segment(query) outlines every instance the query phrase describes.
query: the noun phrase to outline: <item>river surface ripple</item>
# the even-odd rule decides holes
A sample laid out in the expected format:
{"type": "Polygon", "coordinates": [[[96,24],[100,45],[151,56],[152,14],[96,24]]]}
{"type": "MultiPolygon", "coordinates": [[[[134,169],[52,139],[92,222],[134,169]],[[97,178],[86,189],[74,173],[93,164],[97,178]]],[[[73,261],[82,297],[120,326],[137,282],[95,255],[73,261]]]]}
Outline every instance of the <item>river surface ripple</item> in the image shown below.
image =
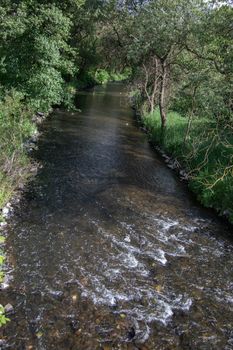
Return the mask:
{"type": "Polygon", "coordinates": [[[232,272],[233,252],[231,229],[195,202],[188,191],[150,147],[146,138],[135,125],[124,86],[120,84],[110,84],[105,87],[96,87],[91,91],[80,94],[78,99],[81,112],[71,113],[57,110],[42,126],[42,134],[35,157],[42,163],[43,167],[28,188],[9,223],[7,246],[11,280],[9,288],[3,292],[4,301],[13,304],[15,312],[8,326],[3,329],[3,349],[74,350],[146,349],[157,350],[191,349],[196,350],[217,349],[233,350],[233,276],[232,272]]]}

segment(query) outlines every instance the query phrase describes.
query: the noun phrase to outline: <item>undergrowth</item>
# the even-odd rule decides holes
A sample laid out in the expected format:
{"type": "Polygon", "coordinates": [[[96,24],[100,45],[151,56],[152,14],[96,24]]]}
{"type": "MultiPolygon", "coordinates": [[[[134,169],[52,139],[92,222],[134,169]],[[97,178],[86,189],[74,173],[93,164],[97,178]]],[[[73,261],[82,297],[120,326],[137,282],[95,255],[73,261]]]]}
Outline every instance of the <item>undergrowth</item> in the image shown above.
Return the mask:
{"type": "Polygon", "coordinates": [[[4,206],[20,183],[23,182],[28,175],[28,167],[30,163],[24,147],[24,141],[36,132],[36,126],[31,122],[32,113],[22,102],[23,96],[19,93],[13,90],[0,101],[0,209],[4,206]]]}
{"type": "Polygon", "coordinates": [[[99,69],[101,68],[97,69],[90,69],[80,74],[77,80],[77,81],[74,82],[74,86],[76,86],[78,90],[79,90],[95,86],[96,85],[100,85],[105,84],[112,81],[121,81],[125,80],[129,77],[131,72],[129,69],[125,69],[124,71],[120,73],[120,72],[109,71],[105,69],[99,69]]]}
{"type": "MultiPolygon", "coordinates": [[[[0,236],[0,283],[2,282],[4,277],[3,266],[5,259],[4,253],[2,247],[5,241],[5,238],[2,236],[0,236]]],[[[7,318],[5,314],[5,310],[4,306],[0,304],[0,327],[1,327],[6,324],[6,323],[10,321],[9,318],[7,318]]]]}
{"type": "Polygon", "coordinates": [[[169,154],[178,160],[188,173],[189,177],[189,185],[203,205],[214,208],[221,214],[226,214],[233,223],[233,138],[232,129],[228,124],[225,128],[220,128],[216,121],[203,118],[191,118],[184,117],[175,112],[168,113],[168,120],[166,130],[162,132],[161,127],[159,111],[157,109],[153,114],[147,115],[143,118],[143,122],[149,131],[152,142],[158,144],[169,154]]]}

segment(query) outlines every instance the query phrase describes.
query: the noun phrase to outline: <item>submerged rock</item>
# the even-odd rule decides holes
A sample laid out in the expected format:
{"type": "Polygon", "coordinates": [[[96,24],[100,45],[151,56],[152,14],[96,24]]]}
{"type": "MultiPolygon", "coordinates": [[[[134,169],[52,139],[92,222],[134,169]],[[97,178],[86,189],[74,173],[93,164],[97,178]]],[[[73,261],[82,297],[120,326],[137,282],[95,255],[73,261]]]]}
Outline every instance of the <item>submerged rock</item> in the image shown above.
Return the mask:
{"type": "Polygon", "coordinates": [[[8,218],[12,210],[12,208],[11,203],[7,203],[6,205],[2,210],[2,215],[4,218],[8,218]]]}
{"type": "Polygon", "coordinates": [[[6,344],[6,340],[4,339],[0,339],[0,349],[5,349],[3,348],[6,344]]]}
{"type": "Polygon", "coordinates": [[[14,309],[12,305],[8,303],[4,308],[5,309],[5,313],[8,315],[14,313],[14,309]]]}
{"type": "Polygon", "coordinates": [[[12,281],[12,276],[11,276],[8,274],[6,274],[3,279],[2,283],[0,285],[0,290],[7,290],[5,289],[9,288],[10,284],[11,279],[12,281]]]}
{"type": "Polygon", "coordinates": [[[60,300],[63,298],[64,294],[62,291],[52,291],[49,293],[51,297],[55,299],[60,300]]]}
{"type": "Polygon", "coordinates": [[[74,319],[72,320],[71,320],[69,324],[71,328],[71,329],[74,333],[79,329],[80,325],[78,321],[79,320],[74,319]]]}
{"type": "Polygon", "coordinates": [[[134,327],[133,327],[129,330],[128,335],[128,339],[130,340],[134,339],[134,338],[136,334],[134,327]]]}
{"type": "Polygon", "coordinates": [[[2,211],[3,216],[8,216],[10,210],[8,209],[10,208],[4,207],[2,211]]]}
{"type": "Polygon", "coordinates": [[[37,115],[40,117],[44,117],[46,115],[42,112],[37,112],[37,115]]]}
{"type": "Polygon", "coordinates": [[[44,113],[42,112],[37,112],[36,114],[32,116],[32,122],[34,122],[36,124],[41,124],[45,118],[46,117],[44,113]]]}

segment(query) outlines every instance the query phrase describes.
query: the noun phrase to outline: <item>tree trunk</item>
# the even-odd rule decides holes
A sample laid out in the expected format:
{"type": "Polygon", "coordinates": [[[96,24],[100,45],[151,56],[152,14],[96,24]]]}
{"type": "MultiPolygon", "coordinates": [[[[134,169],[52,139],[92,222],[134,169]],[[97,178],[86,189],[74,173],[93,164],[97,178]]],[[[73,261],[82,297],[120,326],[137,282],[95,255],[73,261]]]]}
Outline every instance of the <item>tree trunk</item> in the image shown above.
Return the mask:
{"type": "Polygon", "coordinates": [[[194,113],[195,103],[195,99],[197,88],[197,87],[196,85],[193,89],[192,96],[191,95],[192,99],[192,105],[191,110],[189,114],[189,118],[187,127],[184,139],[184,143],[186,143],[189,135],[193,119],[194,113]]]}
{"type": "Polygon", "coordinates": [[[157,93],[158,85],[158,61],[156,57],[155,59],[154,78],[154,82],[152,94],[151,99],[151,113],[155,112],[154,111],[155,102],[155,98],[157,93]]]}
{"type": "Polygon", "coordinates": [[[161,78],[160,90],[159,101],[159,105],[161,121],[161,127],[164,129],[166,126],[167,117],[166,112],[166,86],[167,72],[166,63],[167,62],[163,61],[161,63],[161,71],[162,69],[161,78]]]}
{"type": "Polygon", "coordinates": [[[145,79],[144,88],[144,92],[147,98],[150,108],[150,112],[153,112],[152,107],[153,109],[152,102],[150,95],[148,91],[149,79],[149,75],[148,70],[145,64],[143,64],[143,66],[145,73],[145,79]]]}

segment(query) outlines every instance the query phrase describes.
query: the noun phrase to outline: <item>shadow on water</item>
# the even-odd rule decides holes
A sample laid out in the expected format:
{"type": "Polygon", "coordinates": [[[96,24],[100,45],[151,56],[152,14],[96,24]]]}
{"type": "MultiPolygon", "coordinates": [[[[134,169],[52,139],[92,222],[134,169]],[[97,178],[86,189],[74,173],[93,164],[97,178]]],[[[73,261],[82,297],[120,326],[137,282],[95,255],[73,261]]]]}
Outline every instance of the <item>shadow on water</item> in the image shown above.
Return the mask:
{"type": "Polygon", "coordinates": [[[194,202],[188,192],[151,149],[145,136],[135,126],[124,86],[120,84],[111,84],[79,94],[80,113],[57,111],[42,126],[42,135],[36,157],[44,166],[28,188],[8,228],[8,253],[12,267],[10,287],[4,292],[3,298],[14,306],[15,313],[9,325],[4,328],[4,349],[76,349],[80,350],[109,349],[233,349],[233,278],[232,274],[233,250],[231,241],[225,237],[231,230],[194,202]]]}

